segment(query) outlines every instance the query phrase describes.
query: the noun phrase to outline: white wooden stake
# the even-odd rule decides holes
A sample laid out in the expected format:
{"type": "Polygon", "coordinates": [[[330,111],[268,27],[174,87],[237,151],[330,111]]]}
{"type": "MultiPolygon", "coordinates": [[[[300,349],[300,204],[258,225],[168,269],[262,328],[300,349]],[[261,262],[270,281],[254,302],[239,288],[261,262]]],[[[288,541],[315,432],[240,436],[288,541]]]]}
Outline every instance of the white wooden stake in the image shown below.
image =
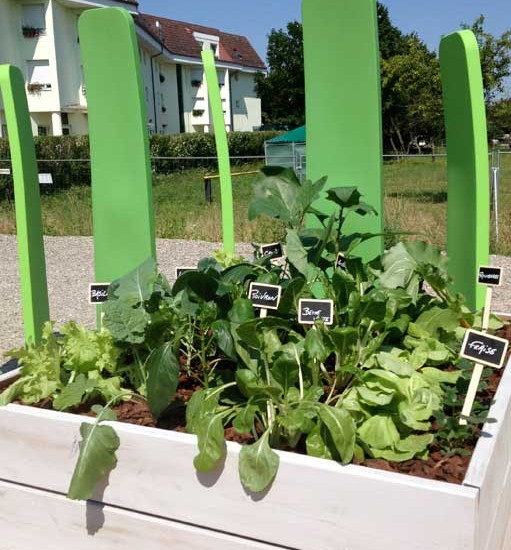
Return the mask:
{"type": "MultiPolygon", "coordinates": [[[[469,417],[470,415],[477,392],[480,380],[483,372],[484,366],[480,364],[476,363],[474,369],[463,407],[459,421],[459,425],[467,425],[467,421],[465,417],[469,417]]],[[[492,287],[487,287],[486,299],[483,313],[482,328],[482,332],[487,332],[489,325],[489,321],[491,309],[492,293],[492,287]]]]}
{"type": "Polygon", "coordinates": [[[260,318],[266,318],[268,313],[268,309],[264,308],[261,308],[260,311],[260,318]]]}

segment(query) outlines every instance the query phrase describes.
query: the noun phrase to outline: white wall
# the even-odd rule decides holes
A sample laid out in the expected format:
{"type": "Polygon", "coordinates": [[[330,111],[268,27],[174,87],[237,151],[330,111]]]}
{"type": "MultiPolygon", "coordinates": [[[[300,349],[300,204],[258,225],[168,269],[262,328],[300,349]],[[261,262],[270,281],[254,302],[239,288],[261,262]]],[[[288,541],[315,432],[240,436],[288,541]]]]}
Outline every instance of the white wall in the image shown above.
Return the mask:
{"type": "Polygon", "coordinates": [[[57,1],[53,1],[54,36],[57,66],[60,79],[60,85],[59,89],[60,101],[61,106],[78,105],[82,102],[85,103],[81,90],[82,88],[81,57],[78,40],[77,20],[81,10],[73,9],[64,6],[57,1]]]}
{"type": "Polygon", "coordinates": [[[233,121],[233,127],[234,131],[251,131],[257,126],[261,126],[261,104],[260,99],[256,97],[254,75],[237,72],[231,76],[231,94],[233,121]]]}

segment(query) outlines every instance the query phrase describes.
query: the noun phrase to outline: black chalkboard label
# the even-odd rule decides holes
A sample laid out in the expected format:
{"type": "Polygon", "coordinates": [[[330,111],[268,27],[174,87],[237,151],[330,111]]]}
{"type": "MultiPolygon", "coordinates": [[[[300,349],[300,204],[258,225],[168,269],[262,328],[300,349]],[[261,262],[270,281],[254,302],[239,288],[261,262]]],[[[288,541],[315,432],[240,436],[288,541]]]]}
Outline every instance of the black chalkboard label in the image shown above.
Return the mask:
{"type": "Polygon", "coordinates": [[[467,330],[460,353],[461,357],[472,360],[477,363],[497,368],[501,368],[504,364],[506,353],[508,346],[508,341],[504,339],[473,330],[467,330]]]}
{"type": "Polygon", "coordinates": [[[176,279],[183,275],[185,273],[193,271],[197,271],[197,268],[193,267],[176,267],[175,272],[175,277],[176,279]]]}
{"type": "Polygon", "coordinates": [[[478,283],[493,286],[500,286],[502,282],[502,268],[498,267],[481,266],[479,269],[478,278],[478,283]]]}
{"type": "Polygon", "coordinates": [[[258,307],[268,309],[278,309],[282,290],[282,286],[251,282],[249,289],[249,297],[255,307],[258,307]]]}
{"type": "Polygon", "coordinates": [[[322,319],[325,325],[333,325],[333,300],[300,299],[299,304],[299,323],[304,324],[313,324],[317,319],[322,319]]]}
{"type": "Polygon", "coordinates": [[[272,244],[262,245],[260,248],[261,255],[264,257],[267,257],[271,259],[275,259],[282,258],[284,254],[283,248],[281,242],[273,243],[272,244]]]}
{"type": "Polygon", "coordinates": [[[336,260],[335,267],[344,270],[345,272],[347,268],[346,263],[346,258],[343,253],[338,253],[336,260]]]}
{"type": "Polygon", "coordinates": [[[111,283],[91,283],[89,286],[89,304],[96,304],[106,302],[108,299],[108,289],[111,283]]]}

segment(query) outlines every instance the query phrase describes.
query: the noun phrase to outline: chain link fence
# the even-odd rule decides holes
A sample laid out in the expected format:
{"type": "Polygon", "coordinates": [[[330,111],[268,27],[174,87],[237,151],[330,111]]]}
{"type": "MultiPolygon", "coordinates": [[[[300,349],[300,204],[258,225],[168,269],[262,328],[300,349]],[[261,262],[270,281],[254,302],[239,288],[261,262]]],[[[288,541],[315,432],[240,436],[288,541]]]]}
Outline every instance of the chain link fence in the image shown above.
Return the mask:
{"type": "MultiPolygon", "coordinates": [[[[385,228],[392,232],[418,232],[428,240],[445,248],[447,205],[447,158],[445,154],[436,154],[384,155],[383,160],[385,203],[385,228]]],[[[173,189],[170,200],[193,201],[203,204],[219,201],[218,170],[217,157],[151,157],[151,168],[155,190],[155,206],[159,197],[170,195],[164,191],[173,189]]],[[[498,243],[509,242],[508,248],[511,255],[511,151],[494,150],[490,154],[490,180],[492,203],[492,228],[493,250],[508,253],[498,243]]],[[[91,167],[89,160],[77,159],[60,160],[38,160],[40,186],[44,207],[45,195],[50,200],[54,197],[65,196],[64,191],[71,190],[81,196],[90,197],[91,167]]],[[[231,157],[234,193],[242,193],[242,201],[247,200],[255,175],[242,175],[255,173],[264,165],[282,165],[294,168],[300,178],[305,178],[306,159],[304,154],[286,157],[281,155],[273,157],[257,156],[231,157]]],[[[0,158],[0,207],[14,200],[10,160],[0,158]]]]}

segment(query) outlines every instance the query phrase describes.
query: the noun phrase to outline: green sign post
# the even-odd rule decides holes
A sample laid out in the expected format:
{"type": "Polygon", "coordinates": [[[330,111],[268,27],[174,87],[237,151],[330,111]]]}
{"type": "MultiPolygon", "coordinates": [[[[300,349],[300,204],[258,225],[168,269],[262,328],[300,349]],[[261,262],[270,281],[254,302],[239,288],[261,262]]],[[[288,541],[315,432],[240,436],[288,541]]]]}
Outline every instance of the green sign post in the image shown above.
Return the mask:
{"type": "Polygon", "coordinates": [[[14,186],[20,279],[25,343],[40,342],[43,323],[49,320],[49,310],[39,186],[37,164],[23,76],[18,68],[3,64],[0,68],[0,89],[2,93],[9,138],[14,186]]]}
{"type": "MultiPolygon", "coordinates": [[[[307,177],[313,180],[328,176],[327,186],[356,186],[364,196],[364,200],[376,208],[379,217],[352,218],[347,224],[347,231],[381,233],[383,229],[382,146],[380,74],[376,0],[303,0],[303,16],[307,141],[307,177]]],[[[383,239],[378,237],[358,246],[355,252],[368,261],[383,251],[383,239]]],[[[333,206],[323,199],[314,206],[327,214],[333,206]]]]}
{"type": "Polygon", "coordinates": [[[489,264],[490,206],[489,181],[489,167],[486,118],[481,67],[478,44],[472,31],[464,30],[443,37],[440,47],[440,57],[445,115],[448,159],[448,207],[447,252],[450,259],[450,273],[454,280],[454,289],[466,296],[468,306],[473,309],[481,309],[485,301],[485,288],[477,283],[479,266],[489,264]]]}
{"type": "Polygon", "coordinates": [[[96,282],[107,283],[128,273],[150,257],[156,257],[155,245],[152,185],[144,90],[142,86],[139,53],[133,19],[127,11],[119,8],[102,8],[85,11],[79,22],[80,40],[87,93],[89,129],[92,169],[92,191],[93,225],[96,282]]]}
{"type": "Polygon", "coordinates": [[[233,205],[232,184],[230,160],[223,108],[219,87],[218,77],[215,64],[213,50],[205,50],[201,52],[207,84],[211,116],[213,121],[220,179],[221,193],[223,244],[225,251],[233,254],[235,250],[233,205]]]}

